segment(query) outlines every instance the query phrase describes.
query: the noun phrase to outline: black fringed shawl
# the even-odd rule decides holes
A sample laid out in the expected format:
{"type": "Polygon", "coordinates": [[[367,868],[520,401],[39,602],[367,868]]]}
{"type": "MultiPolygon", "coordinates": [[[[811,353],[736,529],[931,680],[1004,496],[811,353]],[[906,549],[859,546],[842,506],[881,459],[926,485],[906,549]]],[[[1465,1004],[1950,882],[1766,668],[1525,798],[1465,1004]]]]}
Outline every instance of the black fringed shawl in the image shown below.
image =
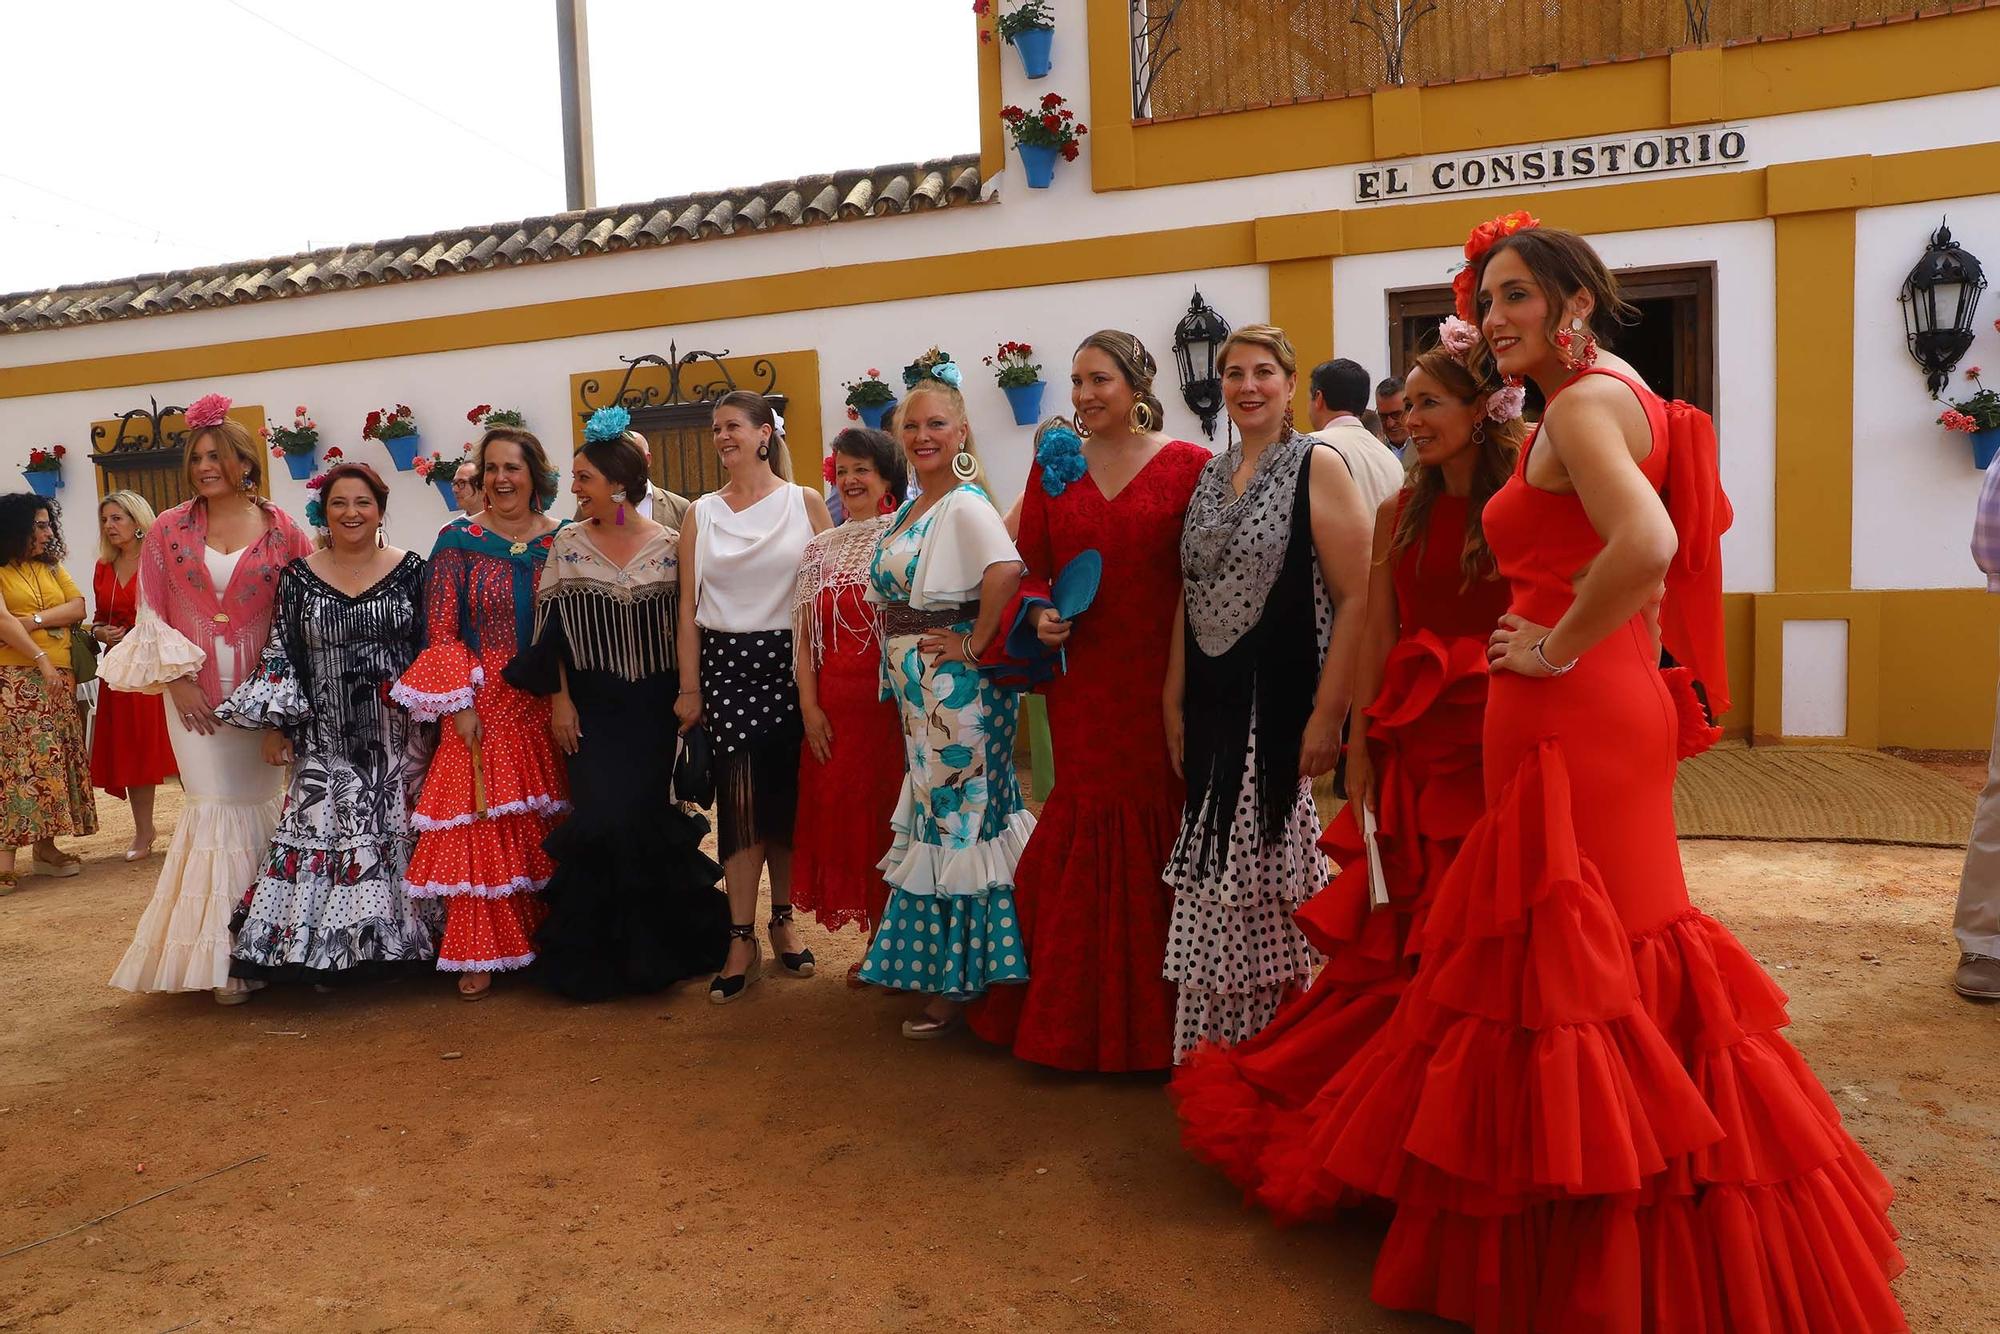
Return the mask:
{"type": "MultiPolygon", "coordinates": [[[[1183,541],[1183,570],[1193,600],[1213,591],[1222,581],[1232,554],[1243,561],[1247,547],[1275,544],[1278,534],[1264,532],[1245,542],[1242,526],[1287,514],[1283,554],[1254,621],[1215,656],[1203,651],[1191,609],[1185,636],[1185,732],[1186,820],[1201,820],[1194,847],[1196,865],[1213,865],[1225,843],[1249,765],[1249,740],[1254,716],[1257,742],[1256,800],[1262,836],[1276,841],[1297,798],[1302,735],[1312,709],[1323,655],[1318,622],[1316,563],[1310,525],[1311,439],[1295,436],[1270,446],[1269,475],[1254,478],[1242,497],[1235,497],[1229,481],[1240,455],[1236,450],[1216,460],[1198,488],[1183,541]],[[1259,498],[1260,490],[1280,488],[1290,482],[1291,505],[1281,510],[1282,494],[1259,498]]],[[[1254,571],[1238,582],[1248,587],[1217,600],[1217,611],[1231,621],[1247,617],[1261,578],[1254,571]]]]}

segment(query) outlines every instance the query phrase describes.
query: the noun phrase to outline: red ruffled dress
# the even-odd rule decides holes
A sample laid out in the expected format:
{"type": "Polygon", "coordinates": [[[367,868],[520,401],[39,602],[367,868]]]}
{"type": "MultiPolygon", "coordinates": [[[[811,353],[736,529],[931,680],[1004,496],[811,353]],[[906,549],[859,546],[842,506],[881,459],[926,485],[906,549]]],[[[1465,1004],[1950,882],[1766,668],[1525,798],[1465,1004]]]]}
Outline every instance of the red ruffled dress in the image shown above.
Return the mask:
{"type": "Polygon", "coordinates": [[[867,931],[881,919],[890,888],[879,866],[893,842],[892,822],[904,778],[904,739],[895,700],[884,697],[877,609],[867,600],[868,570],[878,538],[887,531],[892,516],[846,523],[817,535],[808,546],[801,569],[795,633],[817,660],[817,698],[834,734],[831,758],[823,765],[808,746],[801,748],[798,806],[793,835],[792,891],[794,904],[830,931],[854,921],[867,931]]]}
{"type": "Polygon", "coordinates": [[[392,690],[392,697],[420,719],[442,719],[440,742],[410,823],[420,833],[405,879],[412,898],[443,898],[447,920],[436,966],[449,972],[521,969],[536,957],[530,940],[547,912],[539,893],[554,871],[542,843],[568,805],[566,775],[550,733],[550,702],[503,681],[501,671],[531,638],[533,589],[554,533],[517,545],[461,515],[440,531],[427,570],[426,606],[428,645],[392,690]],[[477,785],[473,753],[448,719],[468,707],[477,709],[482,731],[477,785]]]}
{"type": "MultiPolygon", "coordinates": [[[[164,697],[116,690],[100,680],[91,750],[91,784],[122,800],[130,787],[156,786],[178,772],[165,720],[164,697]]],[[[134,629],[137,616],[139,578],[137,572],[129,582],[119,585],[113,565],[99,560],[94,573],[95,624],[134,629]]]]}
{"type": "MultiPolygon", "coordinates": [[[[1421,961],[1384,1032],[1340,1075],[1341,1090],[1298,1170],[1390,1200],[1395,1213],[1374,1273],[1373,1297],[1389,1307],[1429,1311],[1493,1334],[1529,1331],[1568,1334],[1864,1334],[1907,1327],[1888,1283],[1901,1269],[1886,1180],[1844,1129],[1834,1104],[1783,1036],[1785,997],[1731,934],[1689,903],[1673,822],[1672,791],[1683,705],[1658,668],[1658,647],[1643,613],[1591,649],[1561,678],[1493,674],[1483,737],[1488,807],[1437,890],[1419,941],[1421,961]]],[[[1706,418],[1628,381],[1648,411],[1654,446],[1641,468],[1665,500],[1681,539],[1659,615],[1664,646],[1706,683],[1718,714],[1728,707],[1721,632],[1719,537],[1729,520],[1706,418]]],[[[1484,509],[1483,524],[1519,615],[1553,625],[1573,600],[1571,577],[1603,549],[1578,498],[1537,489],[1525,480],[1532,440],[1513,477],[1484,509]]]]}
{"type": "Polygon", "coordinates": [[[1331,822],[1319,843],[1338,867],[1327,888],[1309,900],[1294,919],[1326,960],[1310,991],[1286,1004],[1265,1030],[1235,1047],[1203,1045],[1178,1068],[1171,1085],[1187,1149],[1224,1170],[1252,1199],[1288,1223],[1329,1211],[1340,1201],[1338,1184],[1298,1169],[1306,1146],[1323,1128],[1339,1090],[1338,1073],[1385,1024],[1415,967],[1422,920],[1466,833],[1485,810],[1480,736],[1487,701],[1487,640],[1508,606],[1508,585],[1495,577],[1466,584],[1460,561],[1470,502],[1466,498],[1436,495],[1422,537],[1399,554],[1392,572],[1399,632],[1386,660],[1380,689],[1369,710],[1369,741],[1377,788],[1377,845],[1390,902],[1371,910],[1369,875],[1356,807],[1349,803],[1331,822]]]}
{"type": "Polygon", "coordinates": [[[1189,500],[1210,451],[1194,444],[1172,440],[1113,499],[1087,474],[1050,495],[1039,463],[1031,469],[1022,508],[1018,546],[1033,575],[1050,581],[1083,550],[1096,550],[1104,562],[1099,593],[1077,622],[1066,650],[1067,670],[1045,685],[1057,780],[1016,870],[1016,899],[1032,971],[1025,987],[995,989],[969,1011],[973,1031],[1026,1060],[1063,1069],[1110,1071],[1164,1069],[1172,1063],[1176,989],[1161,976],[1174,898],[1162,875],[1180,827],[1185,792],[1167,753],[1161,703],[1174,618],[1181,592],[1179,544],[1189,500]]]}

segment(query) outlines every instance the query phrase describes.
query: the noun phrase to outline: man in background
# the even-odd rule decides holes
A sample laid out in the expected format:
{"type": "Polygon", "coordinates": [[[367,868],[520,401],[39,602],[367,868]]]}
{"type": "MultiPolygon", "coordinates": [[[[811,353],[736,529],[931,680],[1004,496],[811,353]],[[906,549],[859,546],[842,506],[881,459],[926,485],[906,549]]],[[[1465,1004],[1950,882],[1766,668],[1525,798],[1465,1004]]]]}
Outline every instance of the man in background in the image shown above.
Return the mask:
{"type": "Polygon", "coordinates": [[[1406,465],[1410,461],[1404,456],[1409,437],[1406,423],[1405,390],[1404,381],[1390,376],[1375,386],[1375,410],[1379,417],[1382,439],[1406,465]]]}
{"type": "Polygon", "coordinates": [[[477,461],[468,458],[458,464],[452,476],[452,487],[454,498],[462,511],[468,514],[476,513],[485,508],[477,461]]]}
{"type": "Polygon", "coordinates": [[[1405,477],[1404,467],[1390,447],[1370,433],[1362,423],[1362,413],[1368,409],[1371,379],[1365,369],[1350,359],[1343,358],[1319,364],[1311,373],[1309,411],[1314,437],[1332,447],[1346,463],[1369,508],[1370,515],[1402,487],[1405,477]]]}
{"type": "MultiPolygon", "coordinates": [[[[1977,802],[1953,925],[1961,955],[1954,977],[1954,989],[1970,1000],[2000,1000],[2000,716],[1997,717],[1986,785],[1977,802]]],[[[2000,593],[2000,460],[1988,469],[1978,500],[1971,546],[1975,563],[1987,576],[1989,592],[2000,593]]]]}

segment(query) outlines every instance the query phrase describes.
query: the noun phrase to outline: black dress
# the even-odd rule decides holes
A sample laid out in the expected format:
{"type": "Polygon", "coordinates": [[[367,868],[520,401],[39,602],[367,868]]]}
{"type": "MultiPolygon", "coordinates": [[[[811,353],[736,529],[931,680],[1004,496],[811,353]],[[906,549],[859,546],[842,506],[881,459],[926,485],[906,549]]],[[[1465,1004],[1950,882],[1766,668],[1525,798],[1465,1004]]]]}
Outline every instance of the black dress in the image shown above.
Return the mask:
{"type": "Polygon", "coordinates": [[[674,706],[679,689],[674,630],[678,593],[677,555],[671,535],[662,530],[621,569],[596,550],[588,524],[574,524],[558,532],[538,586],[534,640],[503,672],[508,683],[535,694],[554,695],[564,682],[579,717],[578,753],[565,757],[573,811],[543,844],[557,867],[543,894],[550,913],[535,935],[541,981],[558,993],[584,1002],[659,990],[688,977],[712,975],[724,962],[730,918],[719,865],[699,848],[709,822],[673,802],[670,789],[678,732],[674,706]]]}

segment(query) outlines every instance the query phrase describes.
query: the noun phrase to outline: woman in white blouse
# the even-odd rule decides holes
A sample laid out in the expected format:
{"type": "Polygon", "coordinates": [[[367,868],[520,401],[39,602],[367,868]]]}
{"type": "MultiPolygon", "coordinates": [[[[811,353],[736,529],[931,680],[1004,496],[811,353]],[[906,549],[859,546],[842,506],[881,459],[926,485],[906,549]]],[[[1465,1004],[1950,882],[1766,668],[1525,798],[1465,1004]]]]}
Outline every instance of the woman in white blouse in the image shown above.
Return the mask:
{"type": "Polygon", "coordinates": [[[772,906],[769,929],[773,951],[788,974],[811,977],[815,964],[811,951],[798,949],[790,895],[790,850],[803,731],[795,677],[791,601],[799,562],[812,535],[831,526],[831,517],[819,492],[789,482],[781,422],[761,394],[735,390],[716,401],[712,436],[728,480],[720,489],[694,501],[680,533],[679,694],[675,709],[684,733],[705,723],[711,746],[719,843],[731,913],[729,953],[709,992],[712,1002],[732,1002],[759,975],[761,958],[754,927],[760,877],[769,868],[772,906]]]}

